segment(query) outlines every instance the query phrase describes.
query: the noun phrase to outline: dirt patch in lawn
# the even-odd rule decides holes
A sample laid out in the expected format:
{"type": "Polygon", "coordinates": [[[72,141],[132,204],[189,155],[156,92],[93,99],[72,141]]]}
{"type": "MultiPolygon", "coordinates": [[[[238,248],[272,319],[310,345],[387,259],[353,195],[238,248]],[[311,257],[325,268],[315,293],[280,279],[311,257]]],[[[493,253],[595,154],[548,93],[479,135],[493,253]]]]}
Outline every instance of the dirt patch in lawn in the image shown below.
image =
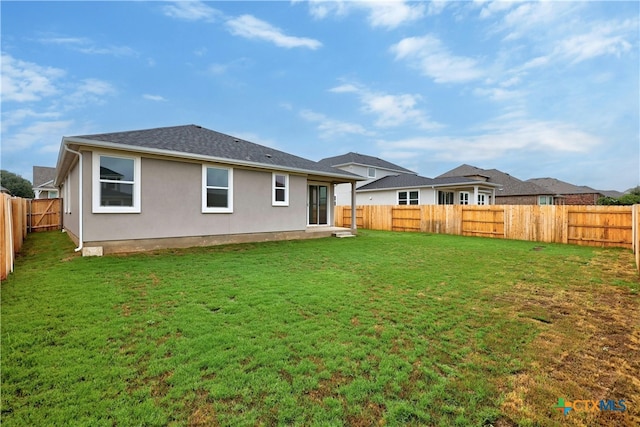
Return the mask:
{"type": "Polygon", "coordinates": [[[530,345],[528,350],[529,366],[500,386],[506,396],[502,406],[503,412],[513,421],[545,425],[602,426],[640,426],[640,298],[636,284],[640,284],[630,253],[625,251],[600,252],[584,269],[585,283],[576,283],[575,278],[567,278],[568,285],[564,290],[550,289],[529,283],[515,284],[513,292],[503,297],[511,304],[514,315],[532,323],[542,331],[530,345]],[[581,404],[565,416],[557,407],[559,397],[571,402],[576,400],[605,401],[614,400],[617,408],[622,409],[618,402],[624,398],[625,411],[600,411],[591,405],[592,410],[584,411],[588,404],[581,404]]]}

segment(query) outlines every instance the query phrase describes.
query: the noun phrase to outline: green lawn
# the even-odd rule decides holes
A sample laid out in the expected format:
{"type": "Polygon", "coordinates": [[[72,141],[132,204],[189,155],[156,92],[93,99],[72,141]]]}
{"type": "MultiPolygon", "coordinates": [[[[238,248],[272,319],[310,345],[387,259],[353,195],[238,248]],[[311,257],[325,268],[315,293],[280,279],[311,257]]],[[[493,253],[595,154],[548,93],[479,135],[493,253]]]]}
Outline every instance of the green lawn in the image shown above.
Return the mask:
{"type": "MultiPolygon", "coordinates": [[[[558,397],[627,399],[631,410],[599,419],[621,425],[634,422],[640,402],[640,392],[632,379],[640,376],[639,362],[629,361],[633,349],[624,342],[640,342],[638,280],[630,251],[439,235],[362,231],[357,238],[262,243],[91,258],[78,257],[63,232],[30,234],[12,275],[2,285],[2,426],[79,425],[88,426],[177,425],[436,425],[566,425],[567,420],[553,407],[558,397]],[[577,365],[575,378],[554,377],[566,361],[606,345],[607,352],[589,360],[596,372],[606,362],[626,361],[627,376],[600,390],[593,379],[582,379],[577,365]],[[617,343],[593,340],[609,323],[617,326],[617,343]],[[615,296],[618,306],[605,300],[615,296]]],[[[591,414],[574,414],[573,423],[592,422],[591,414]]]]}

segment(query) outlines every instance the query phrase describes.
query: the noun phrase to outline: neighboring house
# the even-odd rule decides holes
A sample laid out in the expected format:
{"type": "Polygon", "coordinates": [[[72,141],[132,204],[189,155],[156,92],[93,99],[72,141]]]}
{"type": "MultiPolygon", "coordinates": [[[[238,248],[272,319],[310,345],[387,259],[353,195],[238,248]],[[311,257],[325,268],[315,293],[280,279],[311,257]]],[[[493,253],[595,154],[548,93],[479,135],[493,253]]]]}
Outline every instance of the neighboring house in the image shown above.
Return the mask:
{"type": "Polygon", "coordinates": [[[35,195],[35,199],[41,199],[58,198],[59,196],[58,190],[54,185],[54,181],[56,174],[56,168],[52,167],[33,166],[33,186],[32,188],[35,195]]]}
{"type": "MultiPolygon", "coordinates": [[[[358,182],[357,188],[361,187],[379,179],[391,175],[406,174],[417,175],[417,173],[403,167],[379,158],[367,155],[351,152],[337,156],[322,159],[318,163],[328,166],[340,169],[363,177],[362,181],[358,182]]],[[[351,205],[351,189],[349,184],[337,184],[335,190],[335,205],[351,205]]]]}
{"type": "Polygon", "coordinates": [[[599,198],[612,194],[620,194],[608,197],[620,197],[622,193],[610,191],[600,191],[587,186],[578,186],[553,178],[533,178],[526,181],[531,182],[544,188],[553,193],[555,198],[556,204],[575,205],[596,205],[599,198]]]}
{"type": "Polygon", "coordinates": [[[0,193],[11,195],[11,191],[6,188],[2,186],[0,186],[0,193]]]}
{"type": "MultiPolygon", "coordinates": [[[[350,183],[355,192],[355,183],[361,178],[356,175],[273,149],[194,125],[67,137],[62,138],[55,183],[63,193],[63,222],[65,230],[85,254],[125,252],[158,248],[195,246],[232,242],[291,239],[330,235],[333,222],[332,196],[334,184],[350,183]]],[[[355,219],[355,206],[351,214],[355,219]]]]}
{"type": "Polygon", "coordinates": [[[474,179],[488,184],[490,183],[498,186],[495,197],[495,204],[539,205],[550,205],[554,204],[554,193],[542,187],[531,182],[523,181],[499,170],[495,169],[483,169],[470,165],[464,164],[440,175],[435,179],[442,178],[447,178],[462,177],[474,179]]]}
{"type": "MultiPolygon", "coordinates": [[[[376,157],[353,153],[349,153],[344,155],[323,159],[320,163],[356,173],[364,177],[366,181],[359,183],[356,190],[356,205],[424,205],[447,204],[471,204],[476,205],[493,204],[496,193],[497,184],[485,182],[466,177],[442,178],[434,179],[420,176],[416,173],[407,169],[376,157]]],[[[340,189],[338,184],[336,191],[336,205],[350,205],[350,196],[347,192],[347,188],[340,189]]]]}

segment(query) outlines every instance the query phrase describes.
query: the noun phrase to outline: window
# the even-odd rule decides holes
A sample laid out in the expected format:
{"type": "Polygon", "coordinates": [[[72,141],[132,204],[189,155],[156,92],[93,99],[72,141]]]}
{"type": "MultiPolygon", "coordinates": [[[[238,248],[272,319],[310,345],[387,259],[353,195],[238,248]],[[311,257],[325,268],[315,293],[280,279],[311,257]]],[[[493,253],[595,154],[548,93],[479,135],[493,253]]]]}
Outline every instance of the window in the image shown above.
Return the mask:
{"type": "Polygon", "coordinates": [[[272,206],[289,206],[289,176],[286,174],[281,174],[273,173],[272,178],[272,206]]]}
{"type": "Polygon", "coordinates": [[[140,213],[140,158],[101,154],[94,152],[92,164],[93,188],[92,207],[94,213],[140,213]]]}
{"type": "Polygon", "coordinates": [[[419,205],[419,191],[399,191],[398,194],[398,205],[419,205]]]}
{"type": "Polygon", "coordinates": [[[477,204],[480,205],[486,205],[487,203],[486,198],[486,194],[482,193],[479,193],[478,196],[477,204]]]}
{"type": "Polygon", "coordinates": [[[468,205],[469,203],[469,199],[470,193],[468,192],[460,192],[459,195],[459,204],[464,205],[468,205]]]}
{"type": "Polygon", "coordinates": [[[202,213],[233,213],[233,169],[228,168],[203,165],[202,170],[202,213]]]}
{"type": "Polygon", "coordinates": [[[375,178],[376,176],[376,169],[372,167],[368,167],[368,177],[371,178],[375,178]]]}
{"type": "Polygon", "coordinates": [[[439,191],[438,194],[438,204],[441,205],[453,205],[454,203],[454,193],[452,192],[439,191]]]}
{"type": "Polygon", "coordinates": [[[539,196],[539,205],[553,205],[553,196],[539,196]]]}
{"type": "Polygon", "coordinates": [[[62,187],[63,199],[63,204],[64,212],[65,214],[69,214],[71,213],[70,204],[70,181],[69,176],[67,176],[64,182],[62,187]]]}

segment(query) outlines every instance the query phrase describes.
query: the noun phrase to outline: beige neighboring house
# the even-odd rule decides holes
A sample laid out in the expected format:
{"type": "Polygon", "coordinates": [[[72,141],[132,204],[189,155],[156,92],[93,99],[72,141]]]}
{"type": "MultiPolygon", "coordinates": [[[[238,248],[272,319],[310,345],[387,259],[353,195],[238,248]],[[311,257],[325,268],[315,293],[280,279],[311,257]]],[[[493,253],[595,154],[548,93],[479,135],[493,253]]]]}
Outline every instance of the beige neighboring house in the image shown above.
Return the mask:
{"type": "Polygon", "coordinates": [[[59,194],[58,189],[54,186],[54,182],[56,174],[56,168],[52,167],[33,166],[33,186],[32,188],[36,199],[41,199],[58,198],[59,194]]]}
{"type": "MultiPolygon", "coordinates": [[[[499,184],[484,181],[480,178],[459,176],[452,177],[432,178],[423,177],[414,172],[379,158],[356,153],[348,153],[344,155],[319,160],[321,163],[361,175],[365,180],[359,183],[356,190],[356,205],[443,205],[448,204],[477,205],[485,205],[494,204],[499,184]]],[[[350,205],[349,189],[343,185],[336,185],[336,205],[350,205]]]]}
{"type": "Polygon", "coordinates": [[[211,245],[223,243],[324,237],[335,233],[332,206],[334,184],[349,184],[355,193],[355,183],[362,178],[357,175],[238,138],[194,125],[186,125],[133,131],[66,137],[62,139],[55,182],[63,194],[63,228],[86,255],[135,251],[159,248],[211,245]]]}

